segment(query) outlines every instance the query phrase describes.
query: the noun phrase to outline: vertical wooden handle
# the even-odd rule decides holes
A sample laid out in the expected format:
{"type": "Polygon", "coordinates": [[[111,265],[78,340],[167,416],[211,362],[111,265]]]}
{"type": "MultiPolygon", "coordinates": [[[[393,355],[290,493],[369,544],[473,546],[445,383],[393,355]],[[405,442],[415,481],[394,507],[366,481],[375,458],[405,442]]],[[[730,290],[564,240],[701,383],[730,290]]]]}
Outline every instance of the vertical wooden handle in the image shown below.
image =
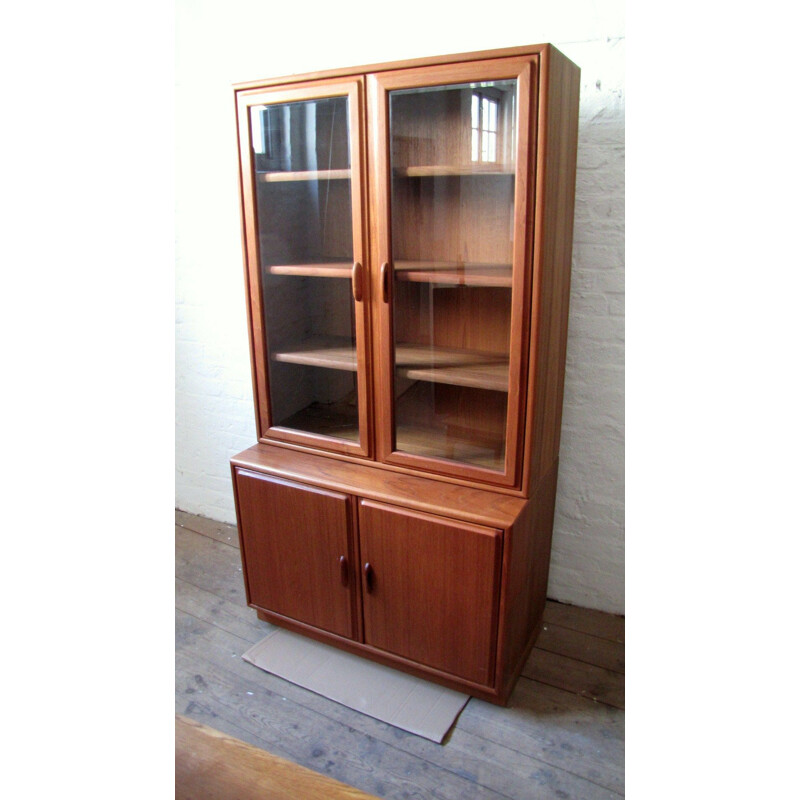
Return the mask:
{"type": "Polygon", "coordinates": [[[374,571],[372,565],[368,562],[366,562],[363,567],[365,580],[366,589],[368,593],[372,593],[374,586],[374,571]]]}
{"type": "Polygon", "coordinates": [[[351,275],[352,281],[352,289],[354,300],[357,302],[361,302],[363,298],[363,271],[361,263],[355,262],[353,266],[351,275]]]}
{"type": "Polygon", "coordinates": [[[385,303],[389,303],[390,281],[390,267],[388,262],[384,262],[381,267],[380,274],[382,289],[382,296],[385,303]]]}
{"type": "Polygon", "coordinates": [[[341,579],[342,585],[346,587],[349,582],[349,577],[348,562],[346,556],[343,555],[339,557],[339,562],[341,574],[341,579]]]}

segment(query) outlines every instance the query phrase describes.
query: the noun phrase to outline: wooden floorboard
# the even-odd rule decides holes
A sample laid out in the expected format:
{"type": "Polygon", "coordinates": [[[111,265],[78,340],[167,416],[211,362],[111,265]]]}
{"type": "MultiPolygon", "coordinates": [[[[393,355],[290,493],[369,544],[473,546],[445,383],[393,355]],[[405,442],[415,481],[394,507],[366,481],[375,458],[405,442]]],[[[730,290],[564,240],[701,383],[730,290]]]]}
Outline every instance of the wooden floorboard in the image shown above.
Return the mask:
{"type": "Polygon", "coordinates": [[[615,672],[624,674],[624,644],[564,627],[545,622],[536,644],[536,648],[561,655],[615,672]]]}
{"type": "Polygon", "coordinates": [[[543,632],[505,709],[471,698],[442,746],[394,728],[264,672],[243,661],[240,655],[273,628],[246,607],[235,527],[176,510],[176,713],[299,765],[381,798],[499,799],[504,798],[619,798],[624,792],[624,619],[548,601],[543,632]]]}
{"type": "MultiPolygon", "coordinates": [[[[544,616],[545,623],[549,623],[613,641],[623,643],[625,639],[625,617],[547,600],[544,616]]],[[[236,527],[232,525],[235,536],[236,527]]]]}
{"type": "Polygon", "coordinates": [[[295,800],[299,797],[309,800],[375,800],[374,796],[363,793],[318,773],[298,766],[238,739],[234,738],[180,715],[176,715],[176,800],[213,800],[234,797],[238,800],[260,800],[267,797],[273,800],[295,800]]]}
{"type": "Polygon", "coordinates": [[[523,670],[523,676],[537,682],[578,694],[594,701],[607,704],[620,709],[625,708],[625,674],[563,655],[538,648],[534,648],[523,670]]]}

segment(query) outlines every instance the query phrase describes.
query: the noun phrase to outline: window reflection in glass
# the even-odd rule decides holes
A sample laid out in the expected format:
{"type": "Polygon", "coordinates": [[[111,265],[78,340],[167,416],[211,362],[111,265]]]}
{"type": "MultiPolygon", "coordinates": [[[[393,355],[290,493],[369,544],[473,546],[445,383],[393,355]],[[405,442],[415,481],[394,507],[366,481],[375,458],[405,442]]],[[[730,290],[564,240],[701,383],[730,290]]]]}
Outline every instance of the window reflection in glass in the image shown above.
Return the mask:
{"type": "Polygon", "coordinates": [[[472,137],[472,162],[497,162],[498,100],[490,98],[481,92],[473,92],[471,105],[472,137]]]}

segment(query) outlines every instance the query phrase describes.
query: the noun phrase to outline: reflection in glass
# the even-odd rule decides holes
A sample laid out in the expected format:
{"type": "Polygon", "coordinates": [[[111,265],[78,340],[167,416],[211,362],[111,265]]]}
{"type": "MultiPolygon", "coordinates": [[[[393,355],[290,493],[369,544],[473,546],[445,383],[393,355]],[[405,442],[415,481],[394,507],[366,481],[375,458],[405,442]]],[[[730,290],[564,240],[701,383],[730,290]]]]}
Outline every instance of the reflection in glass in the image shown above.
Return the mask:
{"type": "Polygon", "coordinates": [[[473,91],[472,98],[472,162],[497,162],[497,124],[499,100],[488,97],[479,91],[473,91]]]}

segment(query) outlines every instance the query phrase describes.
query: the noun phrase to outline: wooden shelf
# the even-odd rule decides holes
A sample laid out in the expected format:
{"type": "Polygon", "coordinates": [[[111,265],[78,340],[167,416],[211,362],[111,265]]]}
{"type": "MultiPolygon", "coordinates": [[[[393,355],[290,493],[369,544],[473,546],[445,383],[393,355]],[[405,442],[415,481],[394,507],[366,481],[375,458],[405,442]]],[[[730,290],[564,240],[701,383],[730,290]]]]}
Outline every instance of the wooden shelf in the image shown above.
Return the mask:
{"type": "Polygon", "coordinates": [[[351,278],[353,268],[353,264],[349,262],[337,262],[335,263],[301,264],[285,265],[273,265],[268,268],[268,273],[276,275],[286,275],[308,277],[351,278]]]}
{"type": "Polygon", "coordinates": [[[272,359],[280,362],[352,371],[357,371],[357,358],[356,349],[351,340],[344,337],[315,337],[303,341],[297,348],[273,353],[272,359]]]}
{"type": "Polygon", "coordinates": [[[398,177],[450,177],[475,175],[476,176],[497,176],[502,175],[511,176],[515,175],[515,166],[511,164],[487,163],[466,163],[468,164],[420,165],[393,168],[393,174],[398,177]]]}
{"type": "Polygon", "coordinates": [[[453,285],[475,286],[512,287],[512,265],[506,264],[468,263],[449,261],[402,261],[394,261],[395,275],[398,280],[410,282],[426,282],[453,285]]]}
{"type": "Polygon", "coordinates": [[[509,382],[508,361],[496,363],[487,363],[465,364],[454,366],[431,367],[425,368],[398,368],[398,372],[404,377],[414,380],[419,380],[467,387],[480,388],[507,392],[509,382]]]}
{"type": "MultiPolygon", "coordinates": [[[[409,282],[423,282],[453,285],[506,287],[510,288],[512,284],[512,268],[510,264],[493,264],[438,261],[396,261],[393,266],[398,280],[409,282]]],[[[331,262],[327,263],[275,265],[268,267],[269,274],[308,277],[351,278],[353,265],[349,262],[331,262]]]]}
{"type": "Polygon", "coordinates": [[[408,379],[501,391],[508,391],[508,359],[497,355],[451,348],[431,347],[407,344],[401,344],[396,347],[395,356],[395,365],[397,374],[408,379]]]}
{"type": "Polygon", "coordinates": [[[302,171],[256,172],[257,181],[263,183],[304,181],[325,180],[339,180],[351,178],[351,169],[341,169],[302,171]]]}
{"type": "MultiPolygon", "coordinates": [[[[395,352],[396,373],[402,378],[467,387],[481,388],[504,392],[508,391],[508,360],[498,355],[450,348],[434,348],[400,343],[395,352]]],[[[304,341],[294,349],[272,353],[273,360],[280,362],[350,371],[357,371],[357,356],[355,347],[349,339],[342,337],[316,337],[304,341]]]]}
{"type": "Polygon", "coordinates": [[[281,421],[279,425],[295,430],[357,442],[359,441],[359,424],[357,408],[354,404],[340,402],[332,404],[313,403],[285,420],[281,421]]]}
{"type": "Polygon", "coordinates": [[[438,436],[434,435],[429,427],[402,425],[396,430],[395,445],[397,450],[411,453],[415,455],[470,463],[471,465],[499,472],[504,468],[504,454],[501,449],[502,439],[498,439],[495,444],[476,438],[472,439],[468,437],[445,433],[438,436]]]}
{"type": "Polygon", "coordinates": [[[431,347],[407,344],[399,344],[395,351],[395,366],[397,375],[408,379],[501,391],[508,391],[508,360],[498,355],[451,348],[431,347]]]}

